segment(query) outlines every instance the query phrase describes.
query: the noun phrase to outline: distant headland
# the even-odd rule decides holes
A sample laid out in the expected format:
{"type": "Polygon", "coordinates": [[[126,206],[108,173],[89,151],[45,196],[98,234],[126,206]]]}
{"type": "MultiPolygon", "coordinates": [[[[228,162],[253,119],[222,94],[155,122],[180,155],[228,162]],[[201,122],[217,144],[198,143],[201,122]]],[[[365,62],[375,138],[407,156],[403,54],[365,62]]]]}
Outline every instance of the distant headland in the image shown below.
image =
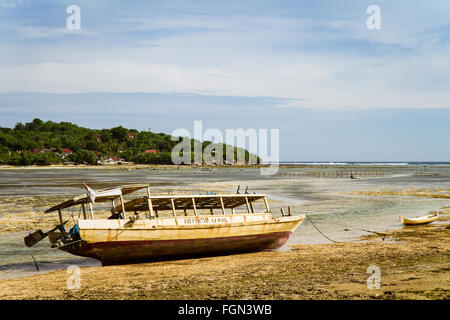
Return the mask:
{"type": "MultiPolygon", "coordinates": [[[[128,129],[120,126],[109,129],[93,129],[85,128],[69,122],[60,122],[44,121],[36,118],[31,122],[23,124],[19,122],[12,128],[0,128],[0,165],[25,166],[38,165],[42,166],[51,165],[127,165],[138,164],[173,165],[171,154],[174,147],[181,141],[181,137],[174,137],[168,134],[148,131],[139,131],[135,129],[128,129]]],[[[226,144],[216,144],[223,147],[223,160],[212,163],[219,165],[243,165],[235,162],[231,163],[226,161],[226,149],[233,150],[235,160],[240,148],[234,147],[228,149],[226,144]]],[[[206,147],[214,142],[208,141],[198,142],[202,145],[202,154],[206,147]]],[[[251,154],[246,150],[244,150],[246,162],[250,159],[251,154]]],[[[197,140],[190,139],[191,145],[197,140]]],[[[195,159],[193,151],[190,159],[195,159]]],[[[258,164],[261,158],[257,157],[258,164]]]]}

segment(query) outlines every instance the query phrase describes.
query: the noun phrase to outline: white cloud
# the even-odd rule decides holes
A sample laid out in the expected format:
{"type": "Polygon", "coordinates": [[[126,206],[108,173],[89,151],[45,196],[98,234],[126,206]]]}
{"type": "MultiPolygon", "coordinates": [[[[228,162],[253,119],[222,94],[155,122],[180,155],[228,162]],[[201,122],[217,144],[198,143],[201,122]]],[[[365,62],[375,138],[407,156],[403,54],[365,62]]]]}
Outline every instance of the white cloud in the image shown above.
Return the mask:
{"type": "Polygon", "coordinates": [[[330,72],[322,68],[308,64],[299,64],[286,67],[269,67],[258,70],[243,69],[239,70],[222,70],[218,68],[191,68],[170,64],[137,63],[129,60],[105,60],[93,62],[69,64],[65,63],[42,63],[8,67],[1,67],[0,71],[4,76],[0,82],[0,92],[19,91],[57,93],[106,92],[149,92],[153,93],[176,92],[182,92],[208,94],[250,96],[297,96],[301,86],[323,80],[330,76],[330,72]]]}
{"type": "Polygon", "coordinates": [[[365,27],[365,11],[343,15],[311,17],[280,17],[269,13],[252,15],[241,12],[230,15],[205,14],[180,16],[154,13],[149,17],[124,15],[112,20],[115,24],[97,25],[74,33],[93,37],[69,37],[74,31],[61,28],[29,26],[15,26],[18,36],[17,55],[0,47],[0,67],[0,92],[36,92],[59,93],[111,92],[186,93],[243,96],[264,96],[297,99],[281,106],[289,107],[345,108],[350,107],[374,108],[379,107],[450,107],[450,91],[447,85],[450,81],[449,51],[445,46],[445,33],[425,32],[436,25],[435,20],[419,21],[411,20],[411,13],[382,7],[382,29],[374,32],[365,27]],[[31,39],[44,39],[49,41],[28,41],[31,39]]]}
{"type": "Polygon", "coordinates": [[[181,65],[157,63],[139,63],[124,59],[110,60],[76,63],[41,63],[26,65],[0,67],[0,92],[42,92],[51,93],[126,92],[164,93],[179,92],[212,95],[256,97],[263,96],[297,99],[288,103],[284,107],[304,107],[335,108],[358,107],[364,108],[381,107],[450,107],[450,91],[445,88],[448,78],[435,78],[442,83],[432,84],[432,91],[426,83],[439,71],[447,70],[450,75],[450,63],[443,63],[438,56],[435,64],[425,63],[420,59],[378,65],[364,64],[360,61],[324,60],[320,63],[302,63],[297,60],[289,61],[283,64],[270,64],[259,61],[254,65],[265,66],[260,68],[246,67],[244,63],[233,69],[223,69],[215,67],[186,67],[181,65]]]}
{"type": "Polygon", "coordinates": [[[3,0],[2,5],[3,8],[15,8],[23,3],[23,0],[3,0]]]}
{"type": "Polygon", "coordinates": [[[93,35],[96,33],[86,31],[85,29],[74,30],[70,30],[66,28],[58,28],[42,27],[38,27],[32,26],[34,27],[23,27],[17,28],[17,32],[21,35],[20,36],[26,39],[39,38],[55,38],[63,36],[74,35],[93,35]]]}

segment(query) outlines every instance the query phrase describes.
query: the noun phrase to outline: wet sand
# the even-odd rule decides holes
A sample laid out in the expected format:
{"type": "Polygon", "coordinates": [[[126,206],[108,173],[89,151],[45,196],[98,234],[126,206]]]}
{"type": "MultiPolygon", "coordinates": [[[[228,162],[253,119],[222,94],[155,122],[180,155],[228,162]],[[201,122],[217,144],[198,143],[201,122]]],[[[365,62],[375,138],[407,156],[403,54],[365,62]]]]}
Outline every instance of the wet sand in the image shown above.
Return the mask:
{"type": "MultiPolygon", "coordinates": [[[[65,270],[54,271],[47,274],[0,281],[0,299],[187,299],[450,299],[450,229],[447,223],[402,228],[388,233],[384,240],[375,235],[368,236],[358,242],[305,245],[295,245],[287,252],[274,251],[215,257],[117,266],[81,268],[81,288],[69,290],[66,286],[68,274],[65,270]],[[368,290],[366,283],[369,276],[366,272],[370,265],[377,265],[381,271],[381,288],[368,290]]],[[[450,211],[448,207],[442,216],[442,220],[450,222],[450,211]]]]}

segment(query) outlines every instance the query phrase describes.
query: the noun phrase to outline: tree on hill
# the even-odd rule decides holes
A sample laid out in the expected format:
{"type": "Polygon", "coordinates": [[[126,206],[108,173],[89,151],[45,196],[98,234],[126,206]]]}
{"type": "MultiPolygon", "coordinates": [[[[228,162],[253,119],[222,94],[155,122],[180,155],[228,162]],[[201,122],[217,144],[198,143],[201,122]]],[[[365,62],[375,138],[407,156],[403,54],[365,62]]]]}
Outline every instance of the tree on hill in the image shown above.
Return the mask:
{"type": "MultiPolygon", "coordinates": [[[[44,121],[36,118],[31,122],[23,124],[19,122],[12,128],[0,128],[0,164],[21,165],[37,164],[41,165],[54,164],[68,162],[95,164],[98,159],[110,157],[119,157],[127,161],[138,163],[171,164],[172,162],[170,154],[175,145],[179,143],[178,139],[172,139],[172,136],[164,133],[156,133],[149,131],[139,131],[135,129],[128,129],[120,126],[109,129],[91,129],[80,127],[69,122],[60,122],[44,121]],[[153,154],[144,154],[147,149],[158,150],[153,154]],[[61,150],[70,149],[73,153],[68,155],[61,150]]],[[[203,151],[211,142],[206,141],[201,144],[203,151]]],[[[223,144],[223,159],[226,159],[226,148],[223,144]]],[[[249,160],[249,152],[245,150],[246,159],[249,160]]],[[[237,154],[237,148],[233,147],[234,153],[237,154]]],[[[194,145],[194,139],[190,143],[194,145]]]]}

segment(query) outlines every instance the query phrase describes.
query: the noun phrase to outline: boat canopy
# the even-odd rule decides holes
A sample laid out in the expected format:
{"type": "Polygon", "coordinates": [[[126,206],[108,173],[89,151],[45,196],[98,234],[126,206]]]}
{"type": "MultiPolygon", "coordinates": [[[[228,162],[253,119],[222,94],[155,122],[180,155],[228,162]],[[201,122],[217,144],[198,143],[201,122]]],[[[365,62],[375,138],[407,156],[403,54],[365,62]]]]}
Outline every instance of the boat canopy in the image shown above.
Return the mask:
{"type": "MultiPolygon", "coordinates": [[[[151,205],[152,209],[158,211],[169,210],[212,209],[234,208],[251,204],[256,201],[262,199],[266,202],[266,196],[262,194],[221,194],[217,195],[182,195],[148,196],[132,200],[124,204],[125,211],[149,211],[149,205],[151,205]]],[[[117,213],[122,211],[122,206],[120,205],[114,208],[112,212],[117,213]]]]}
{"type": "MultiPolygon", "coordinates": [[[[137,191],[149,187],[149,184],[133,184],[129,185],[124,185],[119,187],[99,190],[95,190],[95,202],[103,202],[112,201],[123,196],[137,191]]],[[[45,213],[56,211],[60,211],[62,209],[78,205],[88,204],[90,200],[87,194],[83,194],[68,200],[52,207],[46,210],[45,213]]]]}

